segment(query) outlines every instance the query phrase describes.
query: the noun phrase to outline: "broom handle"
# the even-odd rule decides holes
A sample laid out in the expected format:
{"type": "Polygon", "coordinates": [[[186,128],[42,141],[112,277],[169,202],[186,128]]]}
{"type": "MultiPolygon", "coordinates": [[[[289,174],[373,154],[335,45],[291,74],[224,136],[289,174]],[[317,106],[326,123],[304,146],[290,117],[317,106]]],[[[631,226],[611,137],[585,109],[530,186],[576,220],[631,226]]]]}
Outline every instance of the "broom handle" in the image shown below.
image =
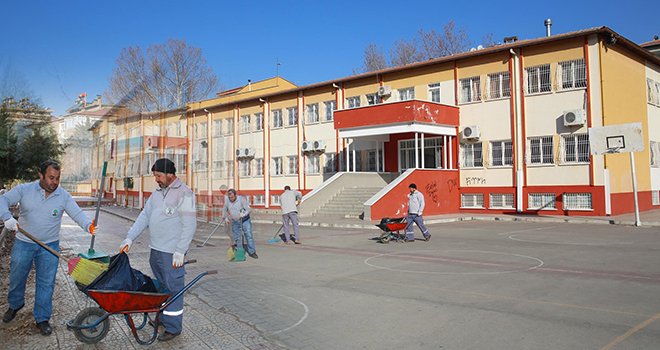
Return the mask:
{"type": "MultiPolygon", "coordinates": [[[[102,199],[104,188],[104,184],[106,175],[107,165],[107,161],[104,161],[103,169],[102,172],[102,176],[100,185],[98,198],[96,208],[95,217],[93,223],[96,226],[98,226],[98,222],[100,210],[100,207],[102,199]]],[[[92,235],[90,247],[90,250],[93,251],[95,239],[95,235],[92,235]]]]}
{"type": "Polygon", "coordinates": [[[53,249],[42,242],[20,227],[18,227],[18,230],[24,235],[39,245],[53,254],[67,262],[68,262],[69,259],[63,256],[58,252],[53,249]]]}

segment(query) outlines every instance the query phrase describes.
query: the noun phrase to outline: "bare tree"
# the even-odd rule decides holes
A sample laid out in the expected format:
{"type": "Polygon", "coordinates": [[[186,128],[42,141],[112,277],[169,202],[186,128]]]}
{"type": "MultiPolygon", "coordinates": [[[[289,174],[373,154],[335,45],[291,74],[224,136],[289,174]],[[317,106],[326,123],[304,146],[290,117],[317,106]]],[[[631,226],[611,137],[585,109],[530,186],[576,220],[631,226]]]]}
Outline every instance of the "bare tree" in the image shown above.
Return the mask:
{"type": "Polygon", "coordinates": [[[123,48],[116,61],[116,66],[110,79],[110,86],[109,97],[115,103],[121,100],[130,108],[138,112],[153,111],[162,111],[181,107],[191,101],[203,99],[209,96],[215,89],[217,85],[217,79],[212,69],[208,66],[201,49],[189,46],[182,40],[169,39],[165,44],[149,46],[144,52],[139,46],[123,48]]]}
{"type": "Polygon", "coordinates": [[[494,41],[493,37],[493,33],[492,32],[483,36],[482,40],[482,44],[484,48],[496,46],[498,44],[494,41]]]}
{"type": "Polygon", "coordinates": [[[366,72],[380,70],[388,67],[384,54],[381,51],[376,44],[370,43],[364,51],[364,63],[363,71],[366,72]]]}
{"type": "Polygon", "coordinates": [[[423,58],[422,53],[419,51],[417,43],[414,40],[410,42],[403,40],[398,40],[394,45],[393,49],[390,50],[390,60],[393,66],[400,66],[409,64],[421,61],[423,58]]]}
{"type": "Polygon", "coordinates": [[[418,33],[419,39],[421,43],[420,50],[423,54],[423,59],[429,59],[447,56],[459,53],[466,51],[470,44],[470,42],[466,33],[463,29],[456,29],[455,22],[450,20],[443,28],[442,34],[434,30],[426,31],[420,29],[418,33]]]}

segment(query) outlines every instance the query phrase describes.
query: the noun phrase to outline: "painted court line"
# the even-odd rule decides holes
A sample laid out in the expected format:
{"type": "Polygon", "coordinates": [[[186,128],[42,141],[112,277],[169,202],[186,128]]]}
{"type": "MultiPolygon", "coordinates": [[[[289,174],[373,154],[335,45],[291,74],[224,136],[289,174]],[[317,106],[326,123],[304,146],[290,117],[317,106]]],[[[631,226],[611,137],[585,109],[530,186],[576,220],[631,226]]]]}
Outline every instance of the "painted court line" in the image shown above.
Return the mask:
{"type": "Polygon", "coordinates": [[[294,324],[286,328],[273,332],[272,333],[273,335],[285,332],[294,328],[301,324],[308,316],[309,314],[309,309],[306,304],[299,300],[289,296],[273,293],[267,292],[263,292],[261,293],[273,295],[288,299],[297,303],[301,305],[304,309],[304,313],[302,317],[294,324]]]}
{"type": "Polygon", "coordinates": [[[600,350],[610,350],[634,334],[643,329],[652,323],[660,318],[660,313],[659,313],[644,321],[632,328],[622,335],[616,338],[606,345],[600,350]]]}

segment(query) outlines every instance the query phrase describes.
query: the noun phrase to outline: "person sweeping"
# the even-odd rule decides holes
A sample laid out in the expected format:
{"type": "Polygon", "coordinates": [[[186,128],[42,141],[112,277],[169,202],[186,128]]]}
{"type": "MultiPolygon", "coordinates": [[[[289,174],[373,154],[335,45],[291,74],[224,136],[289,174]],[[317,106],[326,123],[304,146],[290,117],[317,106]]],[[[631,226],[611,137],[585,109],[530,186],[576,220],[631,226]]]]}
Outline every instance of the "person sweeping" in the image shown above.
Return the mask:
{"type": "MultiPolygon", "coordinates": [[[[93,235],[95,228],[92,221],[82,210],[68,192],[59,186],[61,167],[56,161],[48,160],[39,165],[39,180],[17,186],[0,197],[0,216],[8,230],[17,231],[20,227],[33,234],[39,240],[55,251],[59,252],[59,238],[63,213],[65,212],[85,231],[93,235]],[[18,221],[11,214],[9,207],[20,203],[20,213],[18,221]]],[[[3,323],[11,322],[24,305],[27,278],[34,264],[36,274],[35,298],[33,313],[37,327],[42,335],[48,336],[53,332],[49,322],[52,315],[52,299],[58,267],[58,257],[35,243],[21,233],[17,233],[11,255],[8,300],[9,307],[3,317],[3,323]]]]}
{"type": "MultiPolygon", "coordinates": [[[[183,289],[185,272],[184,263],[184,258],[196,230],[196,210],[193,192],[176,175],[176,169],[174,164],[170,159],[162,158],[155,161],[151,169],[159,188],[154,191],[145,204],[144,208],[128,232],[126,238],[120,246],[120,252],[128,252],[134,241],[148,227],[150,231],[150,265],[155,278],[174,295],[183,289]]],[[[180,335],[182,330],[184,299],[182,295],[166,308],[160,320],[165,328],[165,332],[157,337],[158,341],[168,341],[180,335]]]]}

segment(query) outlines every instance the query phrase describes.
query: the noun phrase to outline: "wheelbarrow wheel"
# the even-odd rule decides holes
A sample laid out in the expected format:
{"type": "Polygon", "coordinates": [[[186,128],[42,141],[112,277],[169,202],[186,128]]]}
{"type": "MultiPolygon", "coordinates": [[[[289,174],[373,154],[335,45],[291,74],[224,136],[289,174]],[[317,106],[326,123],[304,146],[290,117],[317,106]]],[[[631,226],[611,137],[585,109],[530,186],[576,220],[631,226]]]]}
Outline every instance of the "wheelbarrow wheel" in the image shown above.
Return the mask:
{"type": "MultiPolygon", "coordinates": [[[[75,337],[81,342],[89,344],[94,344],[102,340],[106,336],[109,331],[109,318],[106,318],[95,327],[89,328],[74,328],[75,337]]],[[[77,315],[73,322],[74,326],[88,325],[96,322],[97,320],[105,315],[105,311],[98,307],[88,307],[88,308],[81,310],[77,315]]]]}
{"type": "Polygon", "coordinates": [[[382,233],[380,237],[380,242],[385,244],[389,243],[389,242],[391,238],[389,233],[382,233]]]}

